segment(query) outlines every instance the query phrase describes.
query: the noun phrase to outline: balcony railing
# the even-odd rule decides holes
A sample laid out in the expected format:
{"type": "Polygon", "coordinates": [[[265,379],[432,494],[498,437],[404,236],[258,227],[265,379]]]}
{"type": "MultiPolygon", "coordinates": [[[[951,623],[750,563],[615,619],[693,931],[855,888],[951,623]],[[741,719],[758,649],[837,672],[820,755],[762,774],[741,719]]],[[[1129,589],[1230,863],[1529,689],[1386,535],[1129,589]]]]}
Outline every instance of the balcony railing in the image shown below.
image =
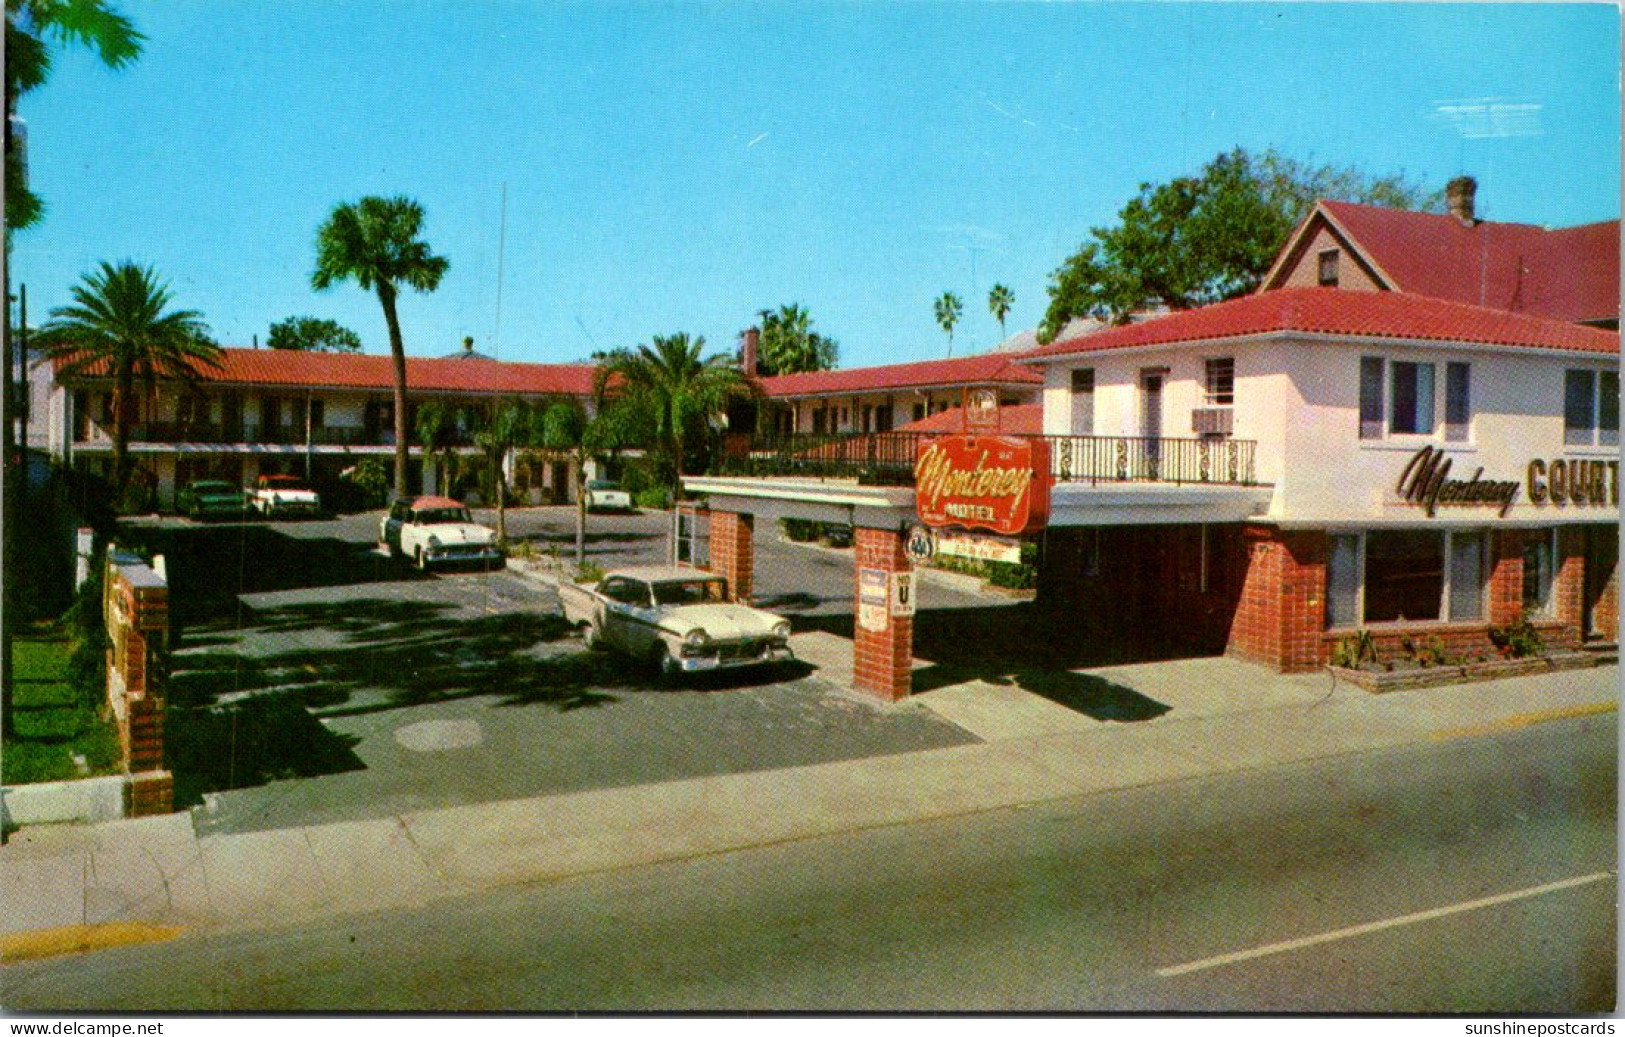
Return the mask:
{"type": "MultiPolygon", "coordinates": [[[[130,442],[174,444],[187,443],[303,446],[306,442],[305,429],[299,425],[265,426],[252,423],[218,424],[183,422],[149,422],[132,425],[130,442]]],[[[363,427],[316,426],[310,429],[309,442],[312,446],[331,446],[348,447],[393,445],[392,430],[369,430],[363,427]]],[[[76,439],[80,442],[106,442],[111,440],[111,429],[92,422],[76,439]]],[[[457,436],[451,446],[466,446],[474,444],[472,436],[457,436]]]]}
{"type": "MultiPolygon", "coordinates": [[[[1255,441],[1224,438],[1194,439],[1076,436],[1041,436],[1049,445],[1051,474],[1057,483],[1157,483],[1255,486],[1255,441]]],[[[924,446],[941,435],[932,433],[890,433],[814,434],[732,439],[712,468],[715,475],[852,479],[866,485],[913,486],[914,464],[924,446]]]]}

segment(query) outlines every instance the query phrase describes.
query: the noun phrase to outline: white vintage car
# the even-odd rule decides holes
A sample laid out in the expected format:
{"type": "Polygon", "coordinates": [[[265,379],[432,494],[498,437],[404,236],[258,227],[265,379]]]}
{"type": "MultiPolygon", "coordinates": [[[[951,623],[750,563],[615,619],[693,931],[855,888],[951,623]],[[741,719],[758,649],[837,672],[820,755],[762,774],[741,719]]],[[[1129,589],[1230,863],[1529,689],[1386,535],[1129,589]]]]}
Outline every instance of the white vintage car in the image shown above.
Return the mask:
{"type": "Polygon", "coordinates": [[[726,579],[701,571],[673,566],[631,568],[610,572],[594,586],[565,583],[558,589],[567,621],[581,630],[589,646],[612,648],[646,662],[661,675],[758,665],[794,659],[789,643],[790,623],[777,615],[729,600],[726,579]]]}
{"type": "Polygon", "coordinates": [[[396,500],[380,521],[379,546],[394,557],[405,556],[422,570],[435,565],[470,562],[493,566],[502,564],[504,554],[496,542],[495,532],[488,527],[475,523],[466,505],[446,497],[425,496],[396,500]]]}
{"type": "Polygon", "coordinates": [[[628,512],[633,510],[633,503],[630,494],[612,481],[602,480],[592,480],[587,483],[587,503],[589,511],[598,512],[618,511],[628,512]]]}
{"type": "Polygon", "coordinates": [[[282,474],[260,475],[247,494],[248,507],[269,519],[297,516],[313,517],[321,515],[321,506],[318,494],[302,480],[295,476],[282,474]]]}

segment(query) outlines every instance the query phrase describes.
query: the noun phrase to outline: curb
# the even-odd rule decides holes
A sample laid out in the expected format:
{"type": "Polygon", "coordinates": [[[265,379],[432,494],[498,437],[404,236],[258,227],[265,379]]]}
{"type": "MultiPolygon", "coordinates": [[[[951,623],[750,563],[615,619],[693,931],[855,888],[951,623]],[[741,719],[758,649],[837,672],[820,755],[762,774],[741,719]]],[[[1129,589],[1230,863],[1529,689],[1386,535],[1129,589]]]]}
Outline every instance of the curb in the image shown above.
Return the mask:
{"type": "Polygon", "coordinates": [[[142,922],[116,922],[93,925],[73,925],[44,929],[31,930],[0,936],[0,963],[7,964],[27,960],[104,950],[119,947],[173,940],[185,931],[183,927],[142,922]]]}

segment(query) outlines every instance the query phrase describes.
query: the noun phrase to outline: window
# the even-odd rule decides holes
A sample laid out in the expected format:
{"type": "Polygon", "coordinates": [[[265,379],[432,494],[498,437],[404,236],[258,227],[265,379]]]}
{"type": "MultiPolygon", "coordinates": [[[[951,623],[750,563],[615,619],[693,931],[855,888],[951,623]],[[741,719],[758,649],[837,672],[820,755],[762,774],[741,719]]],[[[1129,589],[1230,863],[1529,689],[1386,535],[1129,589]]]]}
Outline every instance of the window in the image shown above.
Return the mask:
{"type": "Polygon", "coordinates": [[[1327,570],[1326,621],[1329,627],[1351,627],[1369,623],[1483,620],[1485,613],[1488,539],[1484,531],[1405,530],[1331,535],[1327,570]]]}
{"type": "Polygon", "coordinates": [[[1463,362],[1449,362],[1446,366],[1445,435],[1446,441],[1463,442],[1469,438],[1471,414],[1470,379],[1470,365],[1463,362]]]}
{"type": "Polygon", "coordinates": [[[1094,369],[1078,369],[1071,372],[1071,397],[1072,401],[1071,430],[1073,435],[1085,436],[1094,435],[1094,403],[1095,373],[1094,369]]]}
{"type": "Polygon", "coordinates": [[[1365,536],[1364,620],[1369,623],[1436,620],[1440,618],[1444,580],[1444,536],[1440,531],[1372,531],[1365,536]]]}
{"type": "Polygon", "coordinates": [[[1571,445],[1618,446],[1619,376],[1617,371],[1575,370],[1565,371],[1565,426],[1564,443],[1571,445]]]}
{"type": "Polygon", "coordinates": [[[1397,361],[1392,364],[1392,381],[1390,393],[1391,409],[1390,432],[1397,434],[1431,434],[1434,430],[1434,365],[1397,361]]]}
{"type": "Polygon", "coordinates": [[[926,404],[922,403],[914,403],[912,409],[912,415],[914,421],[922,420],[926,415],[926,404]]]}
{"type": "Polygon", "coordinates": [[[1229,357],[1207,359],[1205,363],[1205,401],[1207,406],[1231,406],[1234,402],[1234,359],[1229,357]]]}
{"type": "Polygon", "coordinates": [[[1381,439],[1384,433],[1385,417],[1383,403],[1383,395],[1385,375],[1385,360],[1380,357],[1363,357],[1361,361],[1360,378],[1360,430],[1359,435],[1361,439],[1381,439]]]}
{"type": "Polygon", "coordinates": [[[1523,551],[1523,574],[1522,603],[1525,612],[1536,617],[1550,616],[1553,608],[1553,588],[1555,572],[1555,554],[1553,542],[1555,531],[1545,531],[1526,539],[1523,551]]]}
{"type": "Polygon", "coordinates": [[[1337,286],[1339,282],[1339,249],[1328,249],[1320,252],[1318,258],[1318,285],[1323,286],[1337,286]]]}

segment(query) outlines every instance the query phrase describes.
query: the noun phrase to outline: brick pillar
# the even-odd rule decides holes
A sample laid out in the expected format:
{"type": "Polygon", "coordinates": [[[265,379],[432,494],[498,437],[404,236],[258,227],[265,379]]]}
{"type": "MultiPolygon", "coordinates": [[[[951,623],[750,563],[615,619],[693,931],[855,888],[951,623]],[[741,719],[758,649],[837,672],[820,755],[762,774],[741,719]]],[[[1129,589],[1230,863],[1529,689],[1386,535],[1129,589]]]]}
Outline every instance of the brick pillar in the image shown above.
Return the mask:
{"type": "Polygon", "coordinates": [[[735,601],[748,601],[753,591],[753,515],[713,510],[710,514],[710,570],[725,577],[735,601]]]}
{"type": "Polygon", "coordinates": [[[1585,578],[1585,530],[1578,525],[1560,528],[1557,539],[1557,555],[1553,591],[1554,618],[1563,624],[1561,639],[1570,646],[1577,646],[1583,641],[1585,578]]]}
{"type": "Polygon", "coordinates": [[[1525,535],[1522,529],[1507,529],[1494,531],[1489,594],[1489,614],[1488,621],[1491,626],[1505,626],[1517,621],[1523,611],[1523,563],[1522,554],[1525,535]]]}
{"type": "MultiPolygon", "coordinates": [[[[913,617],[884,616],[885,630],[867,630],[861,621],[861,586],[856,586],[854,602],[854,684],[856,689],[889,701],[895,701],[907,697],[912,690],[913,617]]],[[[855,531],[855,563],[859,576],[862,569],[880,569],[888,574],[910,571],[911,566],[904,550],[904,536],[900,531],[859,527],[855,531]]]]}
{"type": "MultiPolygon", "coordinates": [[[[1617,599],[1618,569],[1617,546],[1609,546],[1588,556],[1587,565],[1597,564],[1606,571],[1591,575],[1593,586],[1597,586],[1597,595],[1592,605],[1592,629],[1585,632],[1588,636],[1593,633],[1605,639],[1617,639],[1619,624],[1617,599]]],[[[1617,545],[1618,527],[1593,528],[1592,537],[1606,537],[1617,545]]]]}
{"type": "Polygon", "coordinates": [[[1243,529],[1246,552],[1246,571],[1227,648],[1228,653],[1263,663],[1288,673],[1316,669],[1323,661],[1322,635],[1325,629],[1326,568],[1330,539],[1321,531],[1282,531],[1271,527],[1254,526],[1243,529]]]}
{"type": "Polygon", "coordinates": [[[130,816],[144,816],[172,811],[172,776],[164,768],[164,700],[158,663],[168,626],[167,586],[145,565],[111,565],[108,572],[110,593],[116,601],[109,618],[109,658],[108,691],[119,726],[126,772],[130,775],[127,805],[130,816]]]}

